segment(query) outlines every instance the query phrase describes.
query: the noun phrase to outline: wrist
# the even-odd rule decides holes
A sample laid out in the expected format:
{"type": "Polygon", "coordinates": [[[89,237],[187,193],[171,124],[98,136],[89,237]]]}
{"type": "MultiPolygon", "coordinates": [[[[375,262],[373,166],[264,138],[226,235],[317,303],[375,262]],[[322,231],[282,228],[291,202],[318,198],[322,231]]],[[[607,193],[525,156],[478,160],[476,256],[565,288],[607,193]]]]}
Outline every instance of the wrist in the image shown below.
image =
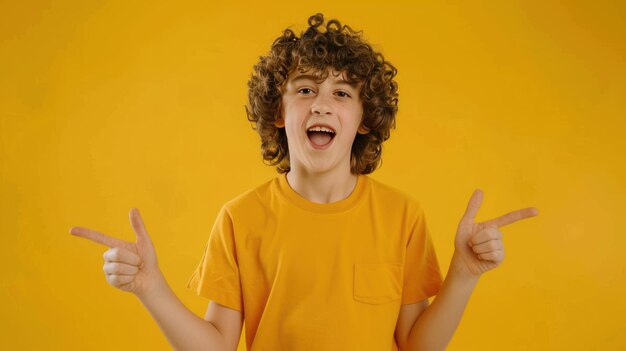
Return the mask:
{"type": "Polygon", "coordinates": [[[170,288],[169,287],[165,278],[161,271],[157,270],[154,277],[151,281],[151,284],[148,285],[143,289],[139,292],[135,294],[140,300],[145,301],[151,299],[155,296],[161,295],[170,288]]]}
{"type": "Polygon", "coordinates": [[[455,250],[449,268],[448,275],[456,280],[457,280],[469,283],[477,283],[481,275],[481,274],[472,273],[471,271],[467,269],[466,265],[464,264],[462,256],[455,250]]]}

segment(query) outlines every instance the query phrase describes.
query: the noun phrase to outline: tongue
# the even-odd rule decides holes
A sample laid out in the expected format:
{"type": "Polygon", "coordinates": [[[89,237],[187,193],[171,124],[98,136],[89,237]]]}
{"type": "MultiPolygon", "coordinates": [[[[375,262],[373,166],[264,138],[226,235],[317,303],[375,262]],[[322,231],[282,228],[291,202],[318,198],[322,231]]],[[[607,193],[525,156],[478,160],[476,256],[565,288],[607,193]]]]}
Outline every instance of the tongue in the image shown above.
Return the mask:
{"type": "Polygon", "coordinates": [[[314,145],[319,146],[323,146],[327,144],[331,141],[332,137],[331,137],[330,133],[324,132],[311,132],[307,134],[309,134],[309,138],[314,145]]]}

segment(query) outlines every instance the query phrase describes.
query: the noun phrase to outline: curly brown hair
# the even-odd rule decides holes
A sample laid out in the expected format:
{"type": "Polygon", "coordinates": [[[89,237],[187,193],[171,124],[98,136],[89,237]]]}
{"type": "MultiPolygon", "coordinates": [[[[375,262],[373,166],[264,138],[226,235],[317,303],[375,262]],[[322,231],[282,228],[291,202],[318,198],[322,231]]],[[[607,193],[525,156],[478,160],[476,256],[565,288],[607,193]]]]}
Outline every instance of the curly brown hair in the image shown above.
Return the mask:
{"type": "Polygon", "coordinates": [[[398,99],[397,84],[393,79],[397,73],[397,69],[361,37],[362,31],[356,31],[334,19],[329,20],[325,26],[323,15],[319,13],[308,18],[309,27],[298,38],[291,29],[285,29],[282,35],[273,42],[270,52],[265,56],[261,56],[248,83],[248,104],[245,108],[248,118],[261,137],[261,148],[264,161],[269,161],[269,165],[277,165],[277,171],[281,173],[290,171],[288,144],[285,129],[276,127],[275,123],[280,117],[282,89],[290,73],[297,69],[301,72],[311,71],[317,73],[324,80],[327,76],[329,67],[338,72],[344,72],[349,83],[361,83],[360,98],[363,104],[363,117],[361,126],[367,133],[358,133],[352,146],[350,167],[353,174],[368,174],[374,171],[381,163],[382,143],[389,138],[391,129],[395,127],[398,99]]]}

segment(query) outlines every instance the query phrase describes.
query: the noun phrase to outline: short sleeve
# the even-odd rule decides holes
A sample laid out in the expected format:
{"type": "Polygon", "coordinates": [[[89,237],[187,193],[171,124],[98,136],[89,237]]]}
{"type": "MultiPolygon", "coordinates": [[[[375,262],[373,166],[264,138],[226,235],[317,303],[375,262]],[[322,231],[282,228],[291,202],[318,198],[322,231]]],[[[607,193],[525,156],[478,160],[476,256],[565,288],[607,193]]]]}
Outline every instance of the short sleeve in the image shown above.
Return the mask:
{"type": "Polygon", "coordinates": [[[430,236],[426,223],[424,212],[420,205],[417,211],[417,217],[410,233],[406,249],[406,253],[404,267],[404,280],[402,298],[401,304],[412,304],[436,295],[440,290],[442,283],[442,277],[433,243],[430,236]]]}
{"type": "Polygon", "coordinates": [[[187,287],[193,290],[199,295],[235,310],[242,311],[242,296],[238,264],[237,260],[232,219],[226,207],[222,207],[217,217],[210,234],[202,259],[188,282],[187,287]]]}

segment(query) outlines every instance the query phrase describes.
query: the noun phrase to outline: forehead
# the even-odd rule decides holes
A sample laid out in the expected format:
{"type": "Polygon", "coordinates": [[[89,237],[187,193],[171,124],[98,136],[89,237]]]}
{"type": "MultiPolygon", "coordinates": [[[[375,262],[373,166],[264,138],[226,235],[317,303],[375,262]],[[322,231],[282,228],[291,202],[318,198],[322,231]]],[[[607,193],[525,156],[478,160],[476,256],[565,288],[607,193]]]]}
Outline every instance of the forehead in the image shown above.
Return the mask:
{"type": "Polygon", "coordinates": [[[344,84],[350,86],[354,88],[360,88],[361,82],[349,79],[346,71],[337,71],[331,68],[327,68],[326,71],[315,71],[310,69],[301,71],[300,69],[294,69],[289,75],[287,81],[288,84],[306,80],[313,81],[317,83],[321,83],[329,79],[332,83],[339,84],[344,84]]]}

